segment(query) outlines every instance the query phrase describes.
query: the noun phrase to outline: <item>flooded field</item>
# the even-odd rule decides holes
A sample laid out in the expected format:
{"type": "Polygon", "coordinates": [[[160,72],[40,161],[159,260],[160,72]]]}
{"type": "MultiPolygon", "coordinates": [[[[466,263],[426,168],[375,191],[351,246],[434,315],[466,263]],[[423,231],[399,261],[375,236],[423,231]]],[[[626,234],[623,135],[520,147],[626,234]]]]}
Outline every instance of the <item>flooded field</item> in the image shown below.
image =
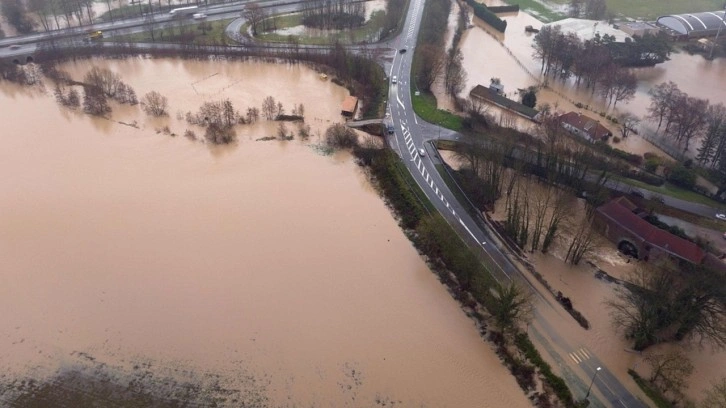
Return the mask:
{"type": "Polygon", "coordinates": [[[412,247],[364,175],[347,154],[321,155],[316,148],[317,135],[308,142],[255,141],[275,133],[276,124],[264,121],[237,127],[238,143],[216,148],[156,131],[165,125],[178,136],[191,126],[178,119],[176,113],[196,110],[202,102],[228,97],[240,111],[260,104],[268,94],[288,107],[302,102],[314,135],[339,119],[339,106],[348,91],[318,78],[317,73],[305,67],[256,63],[199,62],[136,59],[125,61],[94,60],[64,66],[78,80],[93,64],[112,68],[141,95],[155,89],[170,99],[170,118],[148,118],[135,107],[113,105],[111,120],[92,117],[57,106],[49,94],[0,82],[0,102],[4,119],[0,157],[0,311],[0,402],[15,404],[123,400],[129,405],[172,406],[181,400],[195,406],[474,407],[527,407],[530,403],[469,320],[412,247]]]}
{"type": "MultiPolygon", "coordinates": [[[[526,251],[527,258],[553,288],[571,299],[575,308],[587,318],[591,326],[590,330],[584,330],[560,308],[539,307],[538,312],[547,317],[559,333],[566,333],[565,337],[574,347],[584,347],[602,359],[607,367],[631,392],[645,398],[627,373],[627,369],[635,369],[642,374],[648,374],[648,364],[644,359],[648,353],[659,353],[672,348],[681,347],[697,369],[689,380],[688,397],[695,401],[700,400],[703,391],[725,374],[723,369],[726,365],[726,351],[715,352],[709,348],[686,343],[663,345],[649,348],[643,355],[631,350],[632,344],[614,331],[608,311],[604,304],[606,300],[612,298],[618,285],[598,276],[589,261],[610,275],[622,280],[638,265],[638,261],[630,261],[618,252],[612,243],[599,236],[593,249],[578,266],[573,266],[564,262],[570,240],[573,234],[573,226],[585,216],[584,200],[572,197],[570,219],[558,231],[558,235],[547,254],[526,251]]],[[[717,247],[723,247],[723,239],[719,233],[678,222],[668,217],[660,216],[662,221],[675,225],[679,225],[694,236],[699,235],[712,239],[717,247]]],[[[494,212],[490,214],[493,219],[502,221],[506,218],[505,199],[499,199],[496,204],[494,212]]],[[[532,181],[527,187],[529,194],[539,198],[546,195],[541,184],[532,181]]],[[[461,165],[451,151],[441,151],[441,156],[456,169],[461,165]]],[[[567,356],[567,351],[559,350],[562,356],[567,356]]]]}
{"type": "MultiPolygon", "coordinates": [[[[500,78],[507,96],[518,101],[517,89],[539,84],[546,79],[540,76],[541,61],[534,59],[532,44],[534,35],[523,30],[528,24],[539,29],[543,24],[534,17],[524,12],[499,14],[507,23],[506,33],[499,33],[476,17],[472,17],[474,26],[464,34],[460,47],[464,55],[464,67],[468,74],[468,81],[464,92],[467,96],[469,91],[478,84],[488,86],[491,78],[500,78]]],[[[671,60],[650,68],[640,68],[633,70],[640,81],[635,96],[628,104],[619,103],[616,109],[630,111],[640,117],[645,117],[650,101],[647,92],[654,86],[667,81],[675,81],[681,90],[693,96],[708,99],[712,102],[723,102],[726,91],[726,81],[722,80],[726,72],[726,59],[708,61],[701,57],[681,52],[671,54],[671,60]]],[[[578,109],[574,106],[575,101],[589,106],[596,111],[605,111],[606,107],[601,97],[587,89],[575,87],[572,81],[563,82],[548,80],[549,89],[542,89],[538,94],[538,104],[545,102],[565,112],[578,109]]],[[[637,154],[658,149],[642,138],[633,136],[628,145],[615,146],[637,154]]],[[[527,122],[519,120],[516,125],[522,129],[527,122]]],[[[597,112],[584,112],[597,119],[597,112]]],[[[494,0],[485,4],[498,5],[499,1],[494,0]]],[[[611,126],[604,118],[603,124],[611,126]]]]}

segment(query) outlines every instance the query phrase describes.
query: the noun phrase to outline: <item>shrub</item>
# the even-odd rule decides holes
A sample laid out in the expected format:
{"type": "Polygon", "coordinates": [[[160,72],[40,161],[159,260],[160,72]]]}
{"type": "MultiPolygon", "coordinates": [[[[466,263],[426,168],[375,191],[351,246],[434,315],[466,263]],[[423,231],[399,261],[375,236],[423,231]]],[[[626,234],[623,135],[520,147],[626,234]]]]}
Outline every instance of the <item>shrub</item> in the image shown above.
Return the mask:
{"type": "Polygon", "coordinates": [[[613,143],[619,143],[621,141],[620,137],[615,136],[614,138],[613,136],[613,143]]]}
{"type": "Polygon", "coordinates": [[[683,165],[680,164],[672,168],[671,168],[668,174],[668,180],[675,185],[688,189],[692,189],[695,185],[696,181],[696,174],[694,171],[687,168],[683,165]]]}

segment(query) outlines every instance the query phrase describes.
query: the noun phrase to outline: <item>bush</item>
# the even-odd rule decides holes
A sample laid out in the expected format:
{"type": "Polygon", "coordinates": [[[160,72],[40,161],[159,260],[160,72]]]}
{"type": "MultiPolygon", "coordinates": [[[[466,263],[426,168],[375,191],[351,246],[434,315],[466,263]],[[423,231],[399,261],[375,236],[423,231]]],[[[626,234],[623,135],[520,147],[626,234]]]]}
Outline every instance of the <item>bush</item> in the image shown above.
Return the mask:
{"type": "Polygon", "coordinates": [[[353,130],[342,124],[335,124],[326,129],[325,138],[326,143],[329,147],[342,149],[349,148],[355,148],[358,144],[357,135],[353,130]]]}
{"type": "Polygon", "coordinates": [[[644,167],[646,171],[654,173],[657,169],[661,162],[657,157],[649,157],[651,158],[647,158],[644,164],[644,167]]]}
{"type": "Polygon", "coordinates": [[[668,173],[668,181],[676,185],[690,190],[695,186],[696,180],[696,174],[694,171],[687,168],[683,165],[680,164],[670,169],[668,173]]]}
{"type": "Polygon", "coordinates": [[[631,170],[629,171],[621,172],[621,175],[628,178],[646,183],[647,184],[655,186],[661,186],[665,183],[664,179],[658,176],[646,172],[631,170]]]}
{"type": "Polygon", "coordinates": [[[613,136],[613,143],[619,143],[621,141],[620,137],[615,136],[614,138],[613,136]]]}
{"type": "Polygon", "coordinates": [[[543,377],[552,388],[555,393],[565,406],[569,408],[575,408],[575,403],[572,394],[563,379],[553,373],[549,364],[543,360],[541,356],[527,336],[526,334],[520,333],[515,336],[515,345],[523,352],[527,359],[538,367],[543,377]]]}

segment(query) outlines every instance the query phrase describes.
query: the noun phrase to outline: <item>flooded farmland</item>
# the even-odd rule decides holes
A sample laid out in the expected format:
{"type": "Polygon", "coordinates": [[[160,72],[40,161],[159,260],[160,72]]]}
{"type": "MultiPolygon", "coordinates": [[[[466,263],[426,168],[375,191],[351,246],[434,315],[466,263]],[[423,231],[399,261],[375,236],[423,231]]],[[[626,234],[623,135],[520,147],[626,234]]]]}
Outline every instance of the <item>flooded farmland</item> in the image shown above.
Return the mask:
{"type": "Polygon", "coordinates": [[[172,406],[181,400],[196,406],[284,406],[525,407],[531,405],[506,369],[411,245],[363,174],[347,154],[321,155],[315,147],[321,132],[339,119],[339,106],[348,91],[320,78],[306,67],[271,64],[132,59],[124,61],[92,60],[63,66],[77,80],[94,65],[111,68],[141,96],[153,89],[170,98],[170,117],[149,119],[136,107],[114,105],[110,119],[95,118],[57,106],[50,93],[0,82],[0,100],[4,122],[0,155],[0,311],[0,401],[13,405],[56,401],[78,406],[117,399],[132,405],[172,406]],[[205,102],[228,97],[241,112],[271,95],[287,108],[302,103],[313,134],[310,141],[257,141],[276,132],[276,125],[265,121],[237,127],[238,142],[217,148],[176,136],[195,127],[179,119],[205,102]],[[170,134],[158,131],[168,125],[170,134]]]}

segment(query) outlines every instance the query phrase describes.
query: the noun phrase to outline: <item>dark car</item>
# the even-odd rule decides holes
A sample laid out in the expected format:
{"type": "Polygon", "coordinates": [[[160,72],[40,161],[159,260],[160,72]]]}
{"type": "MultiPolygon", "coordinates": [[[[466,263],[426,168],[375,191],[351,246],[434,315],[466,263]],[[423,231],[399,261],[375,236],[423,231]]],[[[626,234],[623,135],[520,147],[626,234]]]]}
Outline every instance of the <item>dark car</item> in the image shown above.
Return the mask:
{"type": "Polygon", "coordinates": [[[644,197],[643,193],[637,190],[631,190],[630,193],[632,196],[640,198],[644,198],[644,197]]]}
{"type": "Polygon", "coordinates": [[[402,54],[403,54],[407,52],[407,49],[405,48],[403,48],[398,51],[402,54]]]}

